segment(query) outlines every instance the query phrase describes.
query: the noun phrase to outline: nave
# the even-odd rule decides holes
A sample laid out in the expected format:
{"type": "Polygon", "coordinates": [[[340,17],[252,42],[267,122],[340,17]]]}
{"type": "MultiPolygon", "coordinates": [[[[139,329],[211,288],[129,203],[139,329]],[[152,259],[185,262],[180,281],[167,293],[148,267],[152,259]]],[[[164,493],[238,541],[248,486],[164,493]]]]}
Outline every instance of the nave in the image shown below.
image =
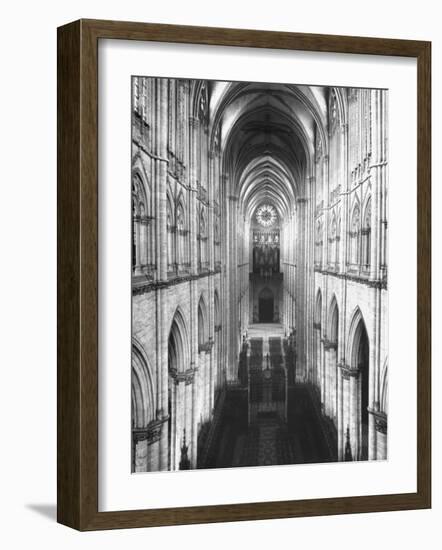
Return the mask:
{"type": "Polygon", "coordinates": [[[139,76],[132,79],[132,405],[132,472],[353,460],[385,460],[388,455],[388,94],[386,90],[271,83],[154,78],[139,76]]]}
{"type": "MultiPolygon", "coordinates": [[[[284,401],[283,411],[278,410],[278,401],[277,388],[273,389],[273,395],[266,395],[262,387],[255,388],[255,396],[250,396],[250,380],[240,376],[244,383],[228,385],[226,398],[220,406],[220,410],[215,412],[217,418],[217,435],[212,438],[213,442],[202,456],[199,467],[214,468],[331,462],[336,460],[336,434],[326,422],[320,411],[320,402],[312,387],[304,384],[288,386],[284,401]],[[252,417],[249,412],[250,399],[255,399],[262,410],[252,417]]],[[[284,334],[282,325],[276,324],[252,324],[247,331],[251,350],[249,357],[251,370],[258,365],[264,377],[267,368],[273,373],[281,361],[286,365],[284,347],[284,334]],[[267,354],[270,358],[267,367],[267,354]]]]}

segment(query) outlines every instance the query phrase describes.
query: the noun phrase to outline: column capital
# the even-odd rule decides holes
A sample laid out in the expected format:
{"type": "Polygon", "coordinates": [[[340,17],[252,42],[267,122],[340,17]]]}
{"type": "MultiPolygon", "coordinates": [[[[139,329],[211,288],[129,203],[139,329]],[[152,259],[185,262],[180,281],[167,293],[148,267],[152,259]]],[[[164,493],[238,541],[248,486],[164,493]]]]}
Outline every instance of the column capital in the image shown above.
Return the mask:
{"type": "Polygon", "coordinates": [[[331,349],[337,350],[337,343],[335,342],[333,342],[326,338],[322,338],[321,340],[324,346],[324,349],[327,351],[331,349]]]}
{"type": "Polygon", "coordinates": [[[372,409],[373,408],[368,408],[368,412],[374,417],[376,431],[383,434],[387,434],[388,424],[388,418],[386,413],[372,409]]]}
{"type": "Polygon", "coordinates": [[[193,383],[195,375],[195,374],[197,370],[196,368],[190,368],[185,371],[181,372],[174,371],[176,372],[172,373],[171,371],[171,375],[174,380],[175,384],[177,385],[181,383],[185,383],[185,385],[189,385],[189,384],[193,383]]]}
{"type": "Polygon", "coordinates": [[[214,342],[212,338],[208,338],[210,339],[206,342],[202,344],[199,344],[198,348],[198,352],[201,353],[210,353],[212,348],[214,344],[214,342]]]}
{"type": "Polygon", "coordinates": [[[134,442],[136,443],[147,440],[149,445],[153,444],[161,438],[162,428],[164,423],[169,419],[168,415],[158,420],[153,421],[148,424],[145,428],[133,428],[132,431],[134,442]]]}
{"type": "Polygon", "coordinates": [[[200,122],[198,118],[193,116],[189,116],[189,123],[191,127],[191,128],[195,129],[199,127],[200,122]]]}
{"type": "Polygon", "coordinates": [[[338,363],[338,366],[341,370],[342,377],[345,379],[349,379],[351,377],[356,378],[358,377],[360,373],[359,369],[352,368],[343,361],[342,361],[338,363]]]}

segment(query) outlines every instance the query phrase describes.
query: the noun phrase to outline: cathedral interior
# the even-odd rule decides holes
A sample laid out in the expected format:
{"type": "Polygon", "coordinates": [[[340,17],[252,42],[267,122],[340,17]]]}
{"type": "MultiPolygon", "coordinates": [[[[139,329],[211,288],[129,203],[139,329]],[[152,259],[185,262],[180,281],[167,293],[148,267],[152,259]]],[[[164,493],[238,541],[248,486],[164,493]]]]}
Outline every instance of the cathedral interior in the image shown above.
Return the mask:
{"type": "Polygon", "coordinates": [[[132,77],[132,378],[132,472],[346,461],[382,460],[387,458],[388,391],[387,188],[388,165],[387,90],[280,84],[132,77]]]}

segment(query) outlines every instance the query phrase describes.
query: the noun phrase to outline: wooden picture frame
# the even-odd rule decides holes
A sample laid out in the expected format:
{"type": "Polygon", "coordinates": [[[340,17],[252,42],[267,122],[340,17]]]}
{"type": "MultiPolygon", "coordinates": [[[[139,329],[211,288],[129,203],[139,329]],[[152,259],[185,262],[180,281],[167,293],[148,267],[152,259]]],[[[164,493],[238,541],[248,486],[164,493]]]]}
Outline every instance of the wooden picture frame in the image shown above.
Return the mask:
{"type": "Polygon", "coordinates": [[[371,38],[198,27],[95,20],[80,20],[58,28],[58,374],[58,522],[83,531],[92,530],[339,514],[426,508],[431,506],[431,243],[431,46],[430,42],[371,38]],[[98,512],[98,180],[98,43],[100,39],[132,40],[211,45],[409,57],[417,59],[418,83],[417,97],[418,101],[417,242],[418,289],[417,320],[417,493],[412,493],[204,506],[107,512],[98,512]]]}

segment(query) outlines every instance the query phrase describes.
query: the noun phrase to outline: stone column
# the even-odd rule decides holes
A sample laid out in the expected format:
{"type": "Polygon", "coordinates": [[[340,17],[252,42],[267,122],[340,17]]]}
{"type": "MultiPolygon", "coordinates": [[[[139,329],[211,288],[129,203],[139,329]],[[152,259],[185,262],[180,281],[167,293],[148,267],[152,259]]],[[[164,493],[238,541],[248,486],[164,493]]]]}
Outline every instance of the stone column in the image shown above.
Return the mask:
{"type": "Polygon", "coordinates": [[[137,215],[134,221],[135,221],[135,265],[134,272],[136,276],[142,274],[141,265],[141,237],[140,232],[141,234],[141,224],[139,216],[137,215]]]}
{"type": "Polygon", "coordinates": [[[322,259],[322,269],[327,269],[328,263],[328,236],[329,232],[328,221],[329,193],[329,156],[324,154],[323,161],[323,192],[324,210],[323,219],[324,223],[323,228],[323,236],[322,259]]]}
{"type": "Polygon", "coordinates": [[[343,391],[343,429],[341,435],[341,444],[342,460],[346,459],[345,458],[345,451],[346,437],[347,427],[349,430],[351,421],[350,420],[351,415],[350,410],[350,377],[348,371],[347,365],[342,365],[341,368],[343,391]]]}
{"type": "Polygon", "coordinates": [[[188,457],[191,463],[191,467],[196,468],[196,452],[192,449],[196,448],[196,442],[193,441],[193,389],[195,376],[193,368],[190,368],[186,374],[184,385],[185,399],[185,409],[186,411],[185,416],[186,420],[185,424],[186,436],[186,443],[188,447],[188,457]]]}
{"type": "MultiPolygon", "coordinates": [[[[156,113],[157,121],[156,130],[155,187],[155,210],[157,214],[156,233],[156,258],[158,286],[156,292],[156,309],[157,313],[156,334],[156,343],[157,367],[156,371],[157,387],[157,418],[167,418],[168,404],[168,342],[166,309],[167,299],[167,247],[166,206],[167,172],[168,162],[167,155],[168,101],[168,79],[161,78],[157,80],[157,100],[156,113]]],[[[168,435],[167,422],[161,432],[159,469],[164,470],[168,469],[168,435]]]]}
{"type": "Polygon", "coordinates": [[[378,460],[385,460],[388,458],[387,443],[387,430],[388,424],[387,415],[383,413],[379,413],[376,415],[369,415],[374,418],[375,427],[376,433],[377,445],[375,458],[378,460]]]}
{"type": "MultiPolygon", "coordinates": [[[[201,410],[199,400],[200,393],[198,385],[200,373],[200,366],[198,354],[198,295],[197,280],[193,278],[189,283],[190,289],[190,316],[191,336],[190,349],[191,367],[195,373],[192,385],[192,419],[191,434],[188,436],[191,441],[190,450],[192,463],[197,464],[197,437],[198,423],[201,410]]],[[[199,143],[199,120],[195,117],[189,116],[189,141],[190,143],[189,152],[190,161],[189,172],[189,250],[190,270],[191,276],[196,277],[198,272],[197,259],[197,244],[198,222],[196,213],[197,211],[197,175],[199,143]]]]}
{"type": "Polygon", "coordinates": [[[203,349],[199,345],[198,362],[198,370],[199,374],[198,379],[198,417],[197,422],[204,422],[205,412],[205,395],[204,391],[205,385],[205,375],[206,377],[205,369],[205,355],[203,349]]]}
{"type": "Polygon", "coordinates": [[[207,372],[206,381],[206,387],[205,389],[207,398],[206,405],[206,416],[207,420],[210,420],[212,416],[213,406],[213,365],[212,346],[213,340],[209,340],[205,354],[206,355],[205,360],[207,372]]]}
{"type": "Polygon", "coordinates": [[[132,461],[132,472],[143,472],[148,471],[148,452],[147,433],[145,430],[141,431],[142,430],[132,429],[132,454],[133,452],[132,461]]]}
{"type": "Polygon", "coordinates": [[[184,431],[186,426],[186,422],[185,391],[185,373],[178,373],[176,380],[176,409],[175,424],[176,428],[175,449],[175,455],[173,458],[173,470],[178,470],[180,461],[181,447],[183,443],[184,435],[184,431]]]}
{"type": "Polygon", "coordinates": [[[229,362],[227,350],[228,350],[228,342],[230,327],[230,321],[228,316],[229,286],[230,279],[228,250],[230,235],[229,212],[228,190],[229,186],[229,179],[227,174],[222,174],[220,180],[221,186],[220,190],[221,210],[221,235],[225,238],[221,238],[221,262],[220,285],[220,304],[221,322],[223,329],[221,333],[221,339],[220,343],[221,351],[223,379],[224,383],[229,377],[229,370],[228,368],[229,362]]]}
{"type": "Polygon", "coordinates": [[[320,360],[321,362],[321,389],[320,387],[321,395],[321,403],[322,413],[326,415],[327,385],[327,359],[326,352],[324,346],[325,338],[321,337],[320,352],[321,356],[320,360]]]}
{"type": "Polygon", "coordinates": [[[331,416],[335,425],[338,429],[338,384],[337,361],[337,351],[336,347],[332,347],[329,352],[330,356],[330,363],[331,385],[331,416]]]}
{"type": "Polygon", "coordinates": [[[345,433],[345,401],[344,384],[346,376],[345,370],[345,366],[342,362],[338,366],[338,411],[338,422],[337,426],[338,444],[338,460],[341,461],[344,459],[345,433]]]}
{"type": "Polygon", "coordinates": [[[198,403],[198,382],[199,370],[196,366],[195,362],[191,367],[194,372],[191,385],[192,412],[191,435],[192,444],[191,447],[191,462],[194,468],[196,468],[198,459],[197,452],[197,428],[199,416],[198,403]]]}
{"type": "MultiPolygon", "coordinates": [[[[381,158],[381,148],[379,128],[379,90],[370,90],[371,111],[372,115],[371,126],[372,141],[371,146],[371,160],[369,168],[371,187],[372,206],[371,217],[371,239],[370,264],[370,279],[375,281],[378,277],[379,271],[379,253],[380,249],[379,234],[380,223],[378,224],[380,208],[379,207],[379,173],[381,168],[380,164],[381,158]]],[[[360,215],[364,215],[363,211],[360,215]]]]}
{"type": "Polygon", "coordinates": [[[216,366],[216,352],[213,351],[214,347],[214,339],[210,336],[209,343],[209,351],[208,353],[209,357],[208,361],[209,367],[209,417],[211,418],[213,413],[214,407],[215,383],[216,372],[215,374],[216,366]]]}
{"type": "Polygon", "coordinates": [[[298,283],[297,302],[298,300],[297,317],[298,328],[296,333],[297,337],[297,364],[296,373],[297,381],[306,382],[306,359],[307,355],[306,348],[307,344],[306,340],[307,306],[307,302],[306,291],[307,287],[306,256],[306,213],[307,199],[303,198],[298,198],[297,203],[299,238],[297,242],[298,247],[297,260],[297,264],[299,267],[297,279],[298,283]]]}
{"type": "Polygon", "coordinates": [[[146,216],[140,220],[140,262],[142,270],[146,270],[147,265],[148,261],[147,256],[147,248],[148,246],[147,241],[148,227],[149,221],[146,216]]]}
{"type": "Polygon", "coordinates": [[[324,412],[327,416],[331,417],[331,397],[330,362],[330,352],[329,341],[326,339],[323,340],[324,358],[324,412]]]}
{"type": "Polygon", "coordinates": [[[238,245],[237,240],[237,196],[230,195],[228,198],[229,214],[229,223],[230,227],[228,244],[229,270],[229,319],[230,323],[228,351],[229,365],[229,380],[236,380],[238,368],[238,303],[237,285],[238,273],[237,249],[238,245]]]}
{"type": "Polygon", "coordinates": [[[314,192],[313,192],[316,180],[314,176],[307,178],[308,201],[306,205],[306,233],[305,237],[306,241],[305,269],[306,273],[306,330],[305,337],[307,342],[306,355],[306,360],[307,378],[309,382],[313,382],[313,358],[314,334],[313,327],[315,303],[314,256],[314,192]]]}
{"type": "Polygon", "coordinates": [[[349,369],[350,403],[350,438],[353,460],[358,460],[359,458],[360,442],[359,444],[360,439],[359,435],[360,429],[359,384],[359,371],[355,369],[349,369]]]}
{"type": "MultiPolygon", "coordinates": [[[[368,401],[370,409],[376,412],[379,411],[380,391],[379,385],[380,371],[381,326],[381,291],[378,287],[370,289],[372,306],[372,314],[373,314],[371,326],[368,330],[369,340],[369,399],[368,401]]],[[[368,448],[368,455],[370,460],[376,459],[376,433],[374,419],[369,413],[368,448]]]]}

